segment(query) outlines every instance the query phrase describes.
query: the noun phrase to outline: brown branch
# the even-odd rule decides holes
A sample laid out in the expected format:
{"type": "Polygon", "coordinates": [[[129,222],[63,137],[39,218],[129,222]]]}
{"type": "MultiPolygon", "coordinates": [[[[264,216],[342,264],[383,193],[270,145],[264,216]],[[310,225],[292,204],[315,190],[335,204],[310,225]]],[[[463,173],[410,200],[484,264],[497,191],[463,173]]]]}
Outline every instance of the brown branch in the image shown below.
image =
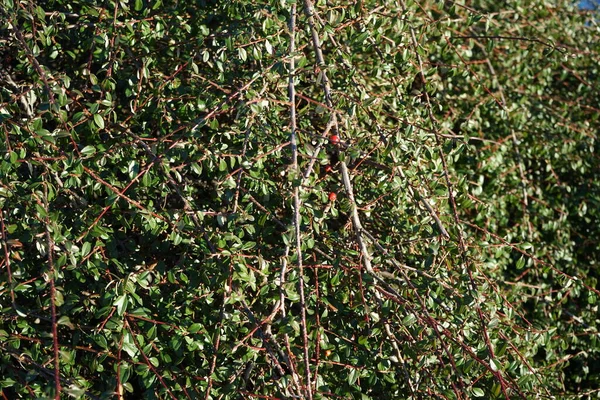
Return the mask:
{"type": "MultiPolygon", "coordinates": [[[[170,187],[173,189],[184,203],[184,210],[189,213],[190,217],[203,236],[210,250],[213,255],[217,253],[217,249],[211,241],[203,225],[194,212],[194,208],[192,208],[189,201],[186,196],[184,196],[178,185],[167,170],[161,169],[160,172],[166,177],[170,187]]],[[[132,132],[128,131],[128,133],[138,141],[138,143],[152,159],[156,161],[160,159],[150,148],[144,141],[132,132]]]]}
{"type": "Polygon", "coordinates": [[[10,290],[11,305],[16,310],[15,296],[13,284],[13,279],[10,261],[9,245],[9,241],[4,221],[4,210],[0,208],[0,229],[2,237],[2,246],[4,253],[4,259],[6,266],[8,279],[8,283],[10,290]]]}
{"type": "MultiPolygon", "coordinates": [[[[477,293],[470,260],[467,256],[467,250],[461,230],[457,207],[453,192],[453,186],[450,180],[446,158],[443,152],[439,136],[436,133],[435,138],[443,168],[446,183],[448,191],[448,195],[457,229],[457,237],[460,250],[461,256],[469,277],[471,290],[476,298],[477,293]]],[[[418,63],[420,78],[424,84],[426,81],[422,57],[418,51],[419,46],[414,27],[410,26],[409,30],[412,43],[413,50],[416,56],[418,63]]],[[[495,359],[494,349],[489,338],[485,320],[480,305],[476,303],[475,307],[480,320],[480,326],[491,359],[495,359]]],[[[489,369],[496,378],[506,399],[509,399],[506,382],[500,371],[489,369]]],[[[436,125],[437,121],[433,114],[431,101],[428,93],[425,89],[423,93],[426,99],[428,115],[431,123],[436,125]]],[[[399,1],[405,13],[407,8],[403,0],[399,1]]],[[[453,369],[458,372],[455,364],[451,357],[453,369]]],[[[464,388],[463,382],[459,382],[460,389],[464,388]]]]}
{"type": "Polygon", "coordinates": [[[45,233],[47,244],[47,258],[49,271],[48,271],[50,290],[51,314],[51,325],[53,345],[54,361],[54,375],[55,397],[56,400],[60,400],[61,394],[59,346],[58,339],[58,328],[56,306],[56,292],[55,279],[56,273],[53,256],[54,254],[54,242],[50,230],[51,225],[48,201],[48,192],[47,183],[44,181],[43,206],[45,213],[45,233]]]}
{"type": "Polygon", "coordinates": [[[553,43],[544,41],[539,39],[533,38],[514,36],[492,35],[456,35],[449,38],[452,39],[471,39],[500,40],[504,40],[523,41],[537,43],[541,44],[546,47],[556,50],[563,54],[567,51],[558,47],[553,43]]]}
{"type": "MultiPolygon", "coordinates": [[[[304,272],[302,248],[301,223],[300,210],[301,205],[300,196],[300,185],[294,184],[293,193],[293,218],[298,274],[298,283],[300,302],[300,308],[301,328],[303,343],[303,353],[305,373],[305,389],[308,400],[312,400],[313,395],[310,365],[309,344],[306,317],[306,301],[304,289],[305,284],[304,279],[304,272]]],[[[298,163],[296,101],[296,94],[294,81],[296,72],[295,60],[296,44],[295,40],[296,28],[296,4],[292,3],[290,12],[289,29],[290,38],[289,59],[288,95],[290,106],[290,138],[292,154],[292,162],[291,167],[293,171],[295,179],[300,179],[301,175],[299,170],[298,163]]],[[[282,279],[285,275],[285,271],[282,267],[282,279]]],[[[286,303],[282,302],[282,306],[286,303]]]]}
{"type": "Polygon", "coordinates": [[[53,104],[55,103],[54,95],[50,87],[46,74],[33,54],[32,50],[31,50],[17,25],[13,23],[12,27],[18,40],[25,50],[30,63],[31,63],[38,74],[43,83],[48,94],[50,103],[53,104]]]}

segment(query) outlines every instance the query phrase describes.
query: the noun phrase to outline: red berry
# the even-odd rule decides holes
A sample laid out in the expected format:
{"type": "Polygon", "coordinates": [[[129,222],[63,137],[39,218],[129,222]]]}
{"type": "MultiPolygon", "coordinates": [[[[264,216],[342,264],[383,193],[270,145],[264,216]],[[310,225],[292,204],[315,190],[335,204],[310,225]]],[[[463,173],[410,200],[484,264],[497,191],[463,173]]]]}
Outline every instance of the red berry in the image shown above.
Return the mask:
{"type": "Polygon", "coordinates": [[[328,196],[329,200],[330,201],[332,202],[336,200],[337,196],[335,192],[330,192],[328,196]]]}
{"type": "Polygon", "coordinates": [[[334,134],[329,137],[330,143],[334,145],[338,145],[340,142],[340,137],[336,134],[334,134]]]}
{"type": "Polygon", "coordinates": [[[330,173],[334,170],[333,169],[331,165],[326,165],[325,167],[325,171],[326,173],[330,173]]]}

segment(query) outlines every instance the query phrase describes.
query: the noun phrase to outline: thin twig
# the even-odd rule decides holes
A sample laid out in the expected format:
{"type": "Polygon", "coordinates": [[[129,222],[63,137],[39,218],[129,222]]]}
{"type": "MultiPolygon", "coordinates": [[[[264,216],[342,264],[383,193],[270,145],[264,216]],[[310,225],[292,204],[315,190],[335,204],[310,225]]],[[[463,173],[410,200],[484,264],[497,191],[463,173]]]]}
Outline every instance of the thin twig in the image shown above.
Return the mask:
{"type": "Polygon", "coordinates": [[[56,305],[56,293],[55,278],[56,274],[54,262],[54,242],[50,230],[51,226],[50,215],[48,200],[48,189],[47,184],[45,181],[43,196],[43,207],[46,215],[45,218],[45,231],[47,246],[47,251],[48,271],[50,290],[51,316],[51,324],[54,358],[54,373],[55,399],[60,400],[61,394],[60,371],[60,357],[58,338],[58,327],[56,305]]]}
{"type": "MultiPolygon", "coordinates": [[[[528,211],[529,202],[527,190],[528,184],[525,174],[524,164],[519,147],[519,142],[516,136],[515,131],[512,127],[510,127],[511,141],[512,141],[517,163],[518,164],[522,194],[523,198],[522,205],[523,218],[528,230],[529,240],[532,240],[533,232],[529,217],[529,209],[528,211]]],[[[501,107],[507,116],[510,114],[509,107],[507,107],[507,101],[504,92],[503,86],[500,82],[493,66],[487,54],[485,47],[480,42],[474,41],[482,51],[486,57],[486,64],[494,81],[497,85],[501,100],[501,107]]]]}
{"type": "MultiPolygon", "coordinates": [[[[304,273],[302,248],[300,208],[300,185],[294,184],[293,194],[294,208],[293,222],[294,226],[296,243],[296,252],[298,272],[299,279],[298,280],[300,303],[301,328],[303,340],[304,363],[306,378],[306,394],[308,399],[312,400],[313,395],[312,392],[309,349],[309,342],[307,330],[306,314],[306,302],[304,290],[304,273]]],[[[300,176],[298,165],[298,155],[296,131],[297,123],[296,119],[295,78],[295,57],[296,45],[295,40],[296,18],[296,5],[294,2],[291,7],[289,27],[290,37],[290,46],[288,91],[290,107],[290,121],[291,129],[290,136],[292,155],[292,166],[293,174],[297,180],[300,176]]]]}
{"type": "Polygon", "coordinates": [[[541,44],[549,48],[553,51],[556,50],[563,54],[567,52],[565,50],[558,47],[553,43],[534,38],[514,36],[492,35],[456,35],[451,37],[451,39],[474,39],[497,40],[504,40],[523,41],[537,43],[541,44]]]}
{"type": "Polygon", "coordinates": [[[144,365],[146,365],[154,374],[160,382],[172,399],[176,399],[176,398],[167,385],[162,376],[156,369],[146,355],[135,337],[139,336],[132,330],[127,318],[123,319],[124,326],[131,335],[132,340],[135,346],[138,350],[145,361],[144,365]]]}
{"type": "MultiPolygon", "coordinates": [[[[198,218],[194,210],[186,196],[184,196],[178,185],[172,177],[165,166],[160,172],[167,178],[169,185],[177,194],[184,203],[184,210],[189,213],[190,217],[196,226],[200,231],[210,250],[213,255],[217,253],[216,246],[212,243],[204,226],[198,218]]],[[[158,160],[160,159],[143,140],[132,132],[128,131],[129,134],[137,140],[137,142],[154,161],[158,160]]]]}
{"type": "Polygon", "coordinates": [[[15,297],[12,272],[10,260],[10,255],[8,245],[8,240],[7,233],[4,221],[4,209],[0,209],[0,227],[2,238],[2,246],[4,253],[4,257],[7,270],[9,288],[12,307],[15,309],[17,308],[15,301],[15,297]]]}
{"type": "MultiPolygon", "coordinates": [[[[467,256],[467,251],[463,236],[456,203],[453,192],[453,186],[450,180],[446,159],[442,149],[441,142],[439,136],[435,135],[436,142],[442,163],[449,199],[452,209],[456,226],[458,243],[460,250],[461,256],[469,277],[471,290],[476,297],[477,291],[470,260],[467,256]]],[[[480,324],[484,339],[489,352],[490,361],[495,358],[494,349],[490,340],[482,310],[479,304],[475,302],[475,307],[480,320],[480,324]]],[[[424,64],[421,55],[418,50],[419,46],[414,27],[410,26],[409,30],[414,52],[418,62],[420,78],[424,84],[426,80],[424,70],[424,64]]],[[[496,378],[506,399],[509,399],[506,382],[500,371],[489,369],[496,378]]],[[[426,99],[428,115],[431,123],[434,124],[438,122],[433,114],[431,101],[428,93],[425,89],[423,93],[426,99]]],[[[399,1],[405,13],[407,12],[407,8],[403,0],[399,1]]],[[[454,370],[458,373],[457,369],[452,358],[450,359],[454,370]]],[[[463,382],[459,382],[460,389],[464,388],[463,382]]]]}
{"type": "MultiPolygon", "coordinates": [[[[350,205],[351,209],[351,220],[354,228],[356,240],[360,250],[362,259],[362,263],[366,271],[370,275],[388,291],[392,293],[399,301],[401,298],[400,294],[382,279],[374,270],[371,263],[372,257],[363,237],[364,231],[359,215],[349,171],[344,157],[340,157],[339,164],[343,182],[350,205]]],[[[314,9],[310,0],[304,0],[305,12],[312,35],[315,53],[318,66],[322,67],[326,65],[324,60],[318,35],[314,21],[314,9]]],[[[402,356],[394,338],[389,323],[383,321],[385,331],[398,355],[398,362],[405,373],[405,377],[410,390],[414,393],[414,388],[409,376],[406,372],[402,356]]],[[[325,103],[330,110],[334,109],[331,92],[330,84],[326,70],[320,71],[325,98],[325,103]]],[[[330,122],[327,129],[332,127],[336,133],[339,133],[337,127],[337,118],[335,113],[331,111],[330,118],[330,122]]],[[[382,302],[383,300],[379,291],[375,289],[374,293],[377,299],[382,302]]]]}

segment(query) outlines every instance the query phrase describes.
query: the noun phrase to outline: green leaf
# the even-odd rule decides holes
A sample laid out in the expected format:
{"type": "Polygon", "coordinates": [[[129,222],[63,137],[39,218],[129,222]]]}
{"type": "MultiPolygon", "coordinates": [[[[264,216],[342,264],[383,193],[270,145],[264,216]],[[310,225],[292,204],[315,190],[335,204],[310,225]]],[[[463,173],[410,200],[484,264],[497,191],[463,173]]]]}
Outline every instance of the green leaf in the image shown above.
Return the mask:
{"type": "Polygon", "coordinates": [[[75,330],[75,326],[71,321],[68,316],[62,316],[57,320],[58,325],[64,325],[68,327],[73,330],[74,328],[75,330]]]}
{"type": "Polygon", "coordinates": [[[81,253],[82,257],[84,257],[88,255],[90,253],[91,249],[91,243],[89,242],[84,242],[84,244],[82,246],[81,253]]]}
{"type": "Polygon", "coordinates": [[[266,40],[265,41],[265,47],[268,54],[273,54],[273,49],[271,44],[268,39],[266,40]]]}
{"type": "Polygon", "coordinates": [[[86,146],[80,151],[82,155],[89,156],[90,156],[96,153],[96,149],[94,146],[90,145],[86,146]]]}
{"type": "Polygon", "coordinates": [[[105,349],[108,349],[108,344],[106,338],[102,335],[96,335],[94,336],[94,340],[101,348],[105,349]]]}
{"type": "Polygon", "coordinates": [[[193,323],[188,329],[189,332],[194,334],[199,332],[202,328],[202,325],[198,323],[193,323]]]}
{"type": "Polygon", "coordinates": [[[113,303],[113,305],[117,307],[117,314],[122,316],[127,309],[128,303],[128,299],[127,295],[123,294],[118,297],[113,303]]]}
{"type": "Polygon", "coordinates": [[[403,318],[402,323],[404,326],[409,327],[413,325],[416,321],[416,319],[415,315],[411,313],[407,315],[403,318]]]}
{"type": "Polygon", "coordinates": [[[353,385],[355,384],[358,379],[360,375],[360,371],[356,368],[351,368],[348,375],[348,384],[353,385]]]}
{"type": "Polygon", "coordinates": [[[496,360],[492,359],[490,359],[490,366],[492,370],[493,371],[495,372],[499,370],[500,366],[496,360]]]}
{"type": "Polygon", "coordinates": [[[104,129],[105,126],[103,117],[99,114],[94,114],[93,118],[94,122],[98,128],[103,129],[104,129]]]}

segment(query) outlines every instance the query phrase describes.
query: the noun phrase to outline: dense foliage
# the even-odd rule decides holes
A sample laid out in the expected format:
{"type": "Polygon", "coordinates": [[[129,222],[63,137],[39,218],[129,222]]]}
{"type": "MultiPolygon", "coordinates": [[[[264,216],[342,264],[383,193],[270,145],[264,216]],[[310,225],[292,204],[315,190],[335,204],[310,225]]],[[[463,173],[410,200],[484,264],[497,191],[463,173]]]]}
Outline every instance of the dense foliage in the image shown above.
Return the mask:
{"type": "Polygon", "coordinates": [[[126,398],[130,393],[146,398],[538,398],[597,397],[600,377],[599,312],[600,163],[598,158],[600,42],[596,15],[578,10],[568,1],[418,1],[293,1],[0,0],[0,118],[2,141],[0,193],[2,249],[0,276],[0,392],[4,398],[126,398]]]}

